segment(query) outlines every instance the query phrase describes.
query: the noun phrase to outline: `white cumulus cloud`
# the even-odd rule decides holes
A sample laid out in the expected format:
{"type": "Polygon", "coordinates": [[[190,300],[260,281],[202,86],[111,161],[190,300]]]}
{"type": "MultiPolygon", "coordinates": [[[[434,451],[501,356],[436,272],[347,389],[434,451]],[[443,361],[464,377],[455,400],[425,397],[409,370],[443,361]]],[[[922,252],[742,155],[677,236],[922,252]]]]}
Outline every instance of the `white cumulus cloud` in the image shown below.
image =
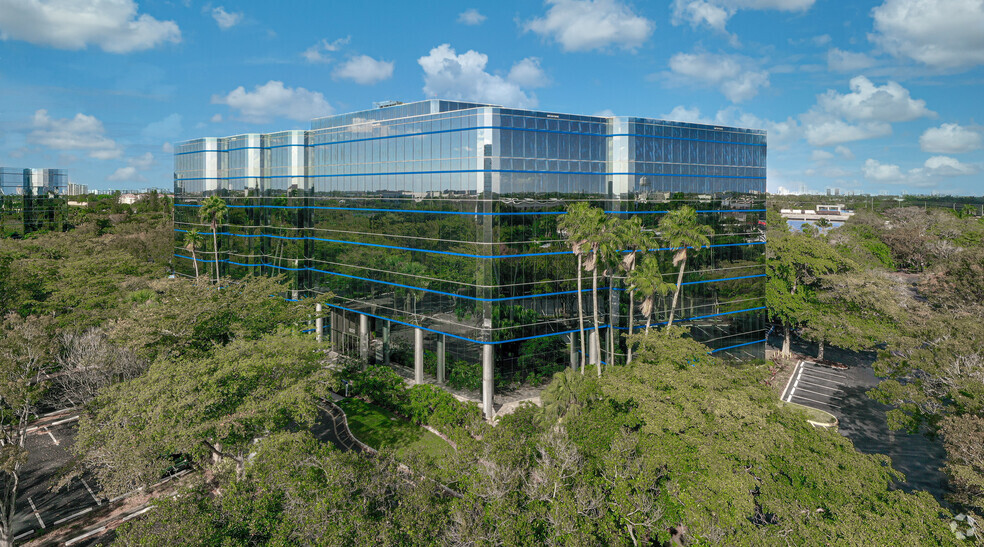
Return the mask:
{"type": "Polygon", "coordinates": [[[360,84],[367,85],[374,84],[387,79],[392,76],[394,68],[394,62],[388,61],[377,60],[367,55],[358,55],[351,58],[337,68],[333,73],[333,77],[337,79],[348,79],[360,84]]]}
{"type": "Polygon", "coordinates": [[[240,112],[242,119],[249,122],[265,123],[277,116],[299,121],[306,121],[313,118],[331,114],[334,110],[321,93],[308,90],[302,87],[285,87],[282,81],[270,80],[265,84],[255,86],[252,91],[248,91],[241,85],[226,95],[213,95],[211,103],[216,104],[224,104],[240,112]]]}
{"type": "Polygon", "coordinates": [[[828,69],[837,72],[854,72],[872,67],[875,63],[874,59],[866,54],[841,50],[835,47],[829,50],[827,56],[828,69]]]}
{"type": "Polygon", "coordinates": [[[678,105],[669,112],[661,115],[663,119],[674,121],[678,121],[703,124],[709,125],[713,124],[713,120],[702,116],[700,109],[697,107],[687,107],[682,105],[678,105]]]}
{"type": "Polygon", "coordinates": [[[954,123],[944,123],[940,127],[927,129],[920,137],[919,141],[921,149],[926,152],[942,154],[949,154],[970,152],[982,147],[982,137],[979,133],[954,123]]]}
{"type": "Polygon", "coordinates": [[[884,164],[874,159],[867,159],[862,167],[862,173],[866,179],[876,182],[891,184],[901,184],[919,187],[928,187],[936,185],[942,177],[952,177],[975,174],[979,171],[976,166],[962,163],[954,158],[946,156],[933,156],[925,161],[923,166],[904,171],[896,164],[884,164]]]}
{"type": "Polygon", "coordinates": [[[867,35],[869,39],[894,56],[907,57],[929,66],[944,69],[966,68],[984,63],[984,0],[885,0],[883,4],[872,9],[874,32],[867,35]]]}
{"type": "Polygon", "coordinates": [[[842,145],[835,146],[835,153],[845,159],[854,159],[855,157],[854,153],[848,148],[842,145]]]}
{"type": "Polygon", "coordinates": [[[146,152],[145,154],[132,158],[127,159],[128,164],[138,169],[143,170],[149,169],[154,163],[154,155],[150,152],[146,152]]]}
{"type": "Polygon", "coordinates": [[[930,171],[930,174],[942,176],[954,176],[969,175],[977,173],[977,168],[973,165],[962,163],[958,160],[954,158],[946,156],[934,156],[926,160],[924,165],[926,170],[930,171]]]}
{"type": "Polygon", "coordinates": [[[790,117],[783,121],[776,121],[760,118],[755,115],[741,110],[737,107],[732,106],[719,110],[712,118],[703,116],[698,107],[686,107],[681,105],[676,107],[670,112],[660,116],[666,120],[682,121],[707,125],[727,126],[754,129],[765,129],[767,133],[768,144],[770,149],[786,149],[794,141],[801,137],[801,128],[798,122],[790,117]]]}
{"type": "Polygon", "coordinates": [[[146,182],[146,180],[138,171],[134,166],[126,166],[116,169],[112,174],[107,177],[107,181],[118,182],[146,182]]]}
{"type": "Polygon", "coordinates": [[[457,21],[460,23],[467,25],[479,25],[486,20],[486,16],[482,14],[472,7],[459,14],[457,21]]]}
{"type": "Polygon", "coordinates": [[[122,156],[123,151],[114,140],[105,136],[105,129],[101,121],[95,117],[79,113],[74,118],[60,119],[51,118],[46,110],[42,109],[36,111],[32,119],[32,130],[27,138],[28,142],[57,150],[67,150],[84,151],[91,157],[95,159],[114,159],[122,156]]]}
{"type": "Polygon", "coordinates": [[[507,77],[508,81],[512,82],[523,87],[533,88],[547,86],[550,80],[540,66],[540,58],[530,57],[522,60],[513,65],[507,77]]]}
{"type": "Polygon", "coordinates": [[[834,154],[831,153],[825,150],[813,150],[811,154],[811,160],[816,161],[825,161],[834,158],[834,154]]]}
{"type": "Polygon", "coordinates": [[[223,6],[219,6],[211,9],[211,15],[221,29],[224,30],[231,28],[242,22],[244,15],[240,12],[227,12],[223,6]]]}
{"type": "Polygon", "coordinates": [[[757,95],[760,89],[770,85],[768,72],[756,69],[752,60],[737,55],[715,54],[705,52],[689,53],[676,53],[670,60],[669,64],[672,74],[684,81],[715,87],[732,102],[737,103],[748,100],[757,95]]]}
{"type": "Polygon", "coordinates": [[[774,10],[790,12],[809,10],[816,0],[674,0],[672,7],[672,15],[671,22],[675,25],[689,23],[692,27],[705,26],[722,33],[727,34],[726,26],[731,17],[735,15],[739,10],[774,10]]]}
{"type": "Polygon", "coordinates": [[[877,86],[864,76],[858,76],[850,80],[851,93],[841,94],[829,89],[825,94],[818,97],[818,105],[829,113],[853,120],[867,120],[883,122],[897,122],[935,116],[935,112],[927,109],[925,100],[912,99],[909,91],[896,82],[889,81],[883,86],[877,86]]]}
{"type": "Polygon", "coordinates": [[[107,181],[120,182],[145,182],[146,180],[140,173],[147,170],[154,165],[154,155],[150,152],[143,153],[143,155],[127,159],[127,166],[117,168],[112,174],[107,177],[107,181]]]}
{"type": "Polygon", "coordinates": [[[804,124],[804,132],[807,142],[814,146],[828,146],[839,145],[850,142],[886,136],[892,133],[891,124],[880,122],[865,122],[858,124],[851,124],[839,119],[827,119],[819,121],[811,121],[804,124]]]}
{"type": "Polygon", "coordinates": [[[314,63],[327,63],[332,61],[331,57],[329,53],[339,51],[342,47],[350,42],[351,37],[348,36],[331,41],[324,39],[313,45],[300,54],[307,62],[314,63]]]}
{"type": "Polygon", "coordinates": [[[545,16],[532,19],[526,23],[525,29],[556,41],[566,51],[586,51],[614,46],[631,51],[641,46],[651,35],[654,25],[650,20],[635,14],[631,8],[617,0],[546,0],[549,8],[545,16]]]}
{"type": "Polygon", "coordinates": [[[34,44],[72,50],[84,49],[91,44],[111,53],[124,53],[149,49],[167,42],[177,43],[181,41],[181,31],[175,21],[161,21],[147,14],[138,14],[138,5],[132,0],[0,0],[0,40],[23,40],[34,44]]]}
{"type": "Polygon", "coordinates": [[[537,105],[536,96],[524,90],[521,84],[503,77],[485,72],[489,56],[472,50],[459,54],[448,44],[443,44],[432,49],[429,54],[418,59],[418,62],[423,69],[425,82],[424,91],[426,95],[434,97],[444,97],[457,100],[469,100],[497,104],[514,107],[532,107],[537,105]]]}

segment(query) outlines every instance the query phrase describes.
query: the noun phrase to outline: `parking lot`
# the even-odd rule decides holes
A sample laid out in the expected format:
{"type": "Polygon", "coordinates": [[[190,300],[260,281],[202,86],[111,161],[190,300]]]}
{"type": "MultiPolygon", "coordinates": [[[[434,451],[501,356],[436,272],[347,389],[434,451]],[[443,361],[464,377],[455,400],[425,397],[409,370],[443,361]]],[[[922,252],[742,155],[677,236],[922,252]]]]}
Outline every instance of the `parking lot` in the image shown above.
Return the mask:
{"type": "Polygon", "coordinates": [[[844,386],[856,384],[856,379],[851,376],[851,369],[826,366],[810,361],[800,361],[795,372],[792,376],[782,398],[785,401],[812,407],[832,413],[839,418],[844,404],[844,386]]]}
{"type": "Polygon", "coordinates": [[[934,438],[918,433],[914,434],[888,429],[886,412],[891,408],[871,398],[866,394],[880,382],[869,364],[855,362],[841,368],[801,359],[794,371],[782,395],[782,400],[826,411],[838,417],[838,431],[853,442],[857,450],[871,454],[883,454],[890,457],[894,468],[904,473],[906,478],[901,487],[908,491],[927,490],[942,502],[945,491],[945,477],[941,469],[946,454],[938,436],[934,438]]]}
{"type": "Polygon", "coordinates": [[[98,498],[97,489],[90,476],[84,474],[71,480],[60,489],[55,488],[64,473],[64,468],[70,461],[70,448],[73,443],[78,414],[64,412],[44,417],[29,428],[25,446],[29,453],[27,463],[21,468],[14,524],[15,537],[20,541],[28,540],[51,528],[65,525],[103,505],[106,501],[98,498]]]}

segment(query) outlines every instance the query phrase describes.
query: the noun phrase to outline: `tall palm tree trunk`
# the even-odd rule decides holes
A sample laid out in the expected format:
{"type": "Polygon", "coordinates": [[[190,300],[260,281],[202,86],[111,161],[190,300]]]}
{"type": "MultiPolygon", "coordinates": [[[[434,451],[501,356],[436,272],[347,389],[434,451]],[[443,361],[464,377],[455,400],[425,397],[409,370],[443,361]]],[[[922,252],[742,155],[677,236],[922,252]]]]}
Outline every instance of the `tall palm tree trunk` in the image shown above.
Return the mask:
{"type": "Polygon", "coordinates": [[[672,326],[674,320],[675,310],[682,287],[682,281],[686,264],[686,259],[684,259],[681,264],[676,285],[676,290],[675,290],[671,305],[671,309],[667,327],[672,326]]]}
{"type": "Polygon", "coordinates": [[[196,256],[196,254],[194,246],[192,246],[191,250],[192,258],[194,266],[195,274],[196,281],[199,277],[199,268],[196,256]]]}
{"type": "Polygon", "coordinates": [[[599,378],[602,371],[600,353],[601,352],[599,331],[600,329],[600,323],[598,311],[598,269],[600,266],[598,256],[595,259],[595,267],[593,270],[592,282],[593,304],[593,309],[594,329],[592,333],[592,338],[596,352],[595,357],[595,362],[597,366],[599,378]]]}
{"type": "MultiPolygon", "coordinates": [[[[633,335],[634,317],[634,293],[630,288],[629,293],[629,300],[628,323],[628,331],[629,335],[633,335]]],[[[626,364],[630,364],[632,359],[632,344],[627,341],[627,359],[626,364]]]]}
{"type": "Polygon", "coordinates": [[[213,218],[211,225],[213,236],[213,248],[214,252],[215,266],[216,284],[220,283],[220,274],[218,253],[217,230],[217,224],[213,218]]]}
{"type": "Polygon", "coordinates": [[[585,332],[584,325],[583,294],[582,269],[582,265],[583,259],[581,254],[578,254],[577,275],[577,298],[579,318],[580,342],[580,364],[582,376],[585,372],[586,366],[585,332]]]}
{"type": "Polygon", "coordinates": [[[615,362],[614,355],[614,320],[615,314],[613,311],[613,306],[615,305],[614,296],[614,277],[609,275],[609,287],[608,294],[609,298],[608,311],[608,337],[608,361],[611,365],[615,362]]]}

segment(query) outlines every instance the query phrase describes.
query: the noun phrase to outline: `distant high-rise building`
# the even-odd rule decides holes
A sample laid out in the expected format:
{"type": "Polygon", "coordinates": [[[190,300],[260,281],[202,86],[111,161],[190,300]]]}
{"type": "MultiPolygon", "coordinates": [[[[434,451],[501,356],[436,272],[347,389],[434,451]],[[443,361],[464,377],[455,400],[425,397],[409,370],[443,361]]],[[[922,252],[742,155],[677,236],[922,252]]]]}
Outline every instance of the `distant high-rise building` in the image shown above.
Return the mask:
{"type": "Polygon", "coordinates": [[[60,169],[43,169],[0,167],[0,231],[5,235],[21,235],[42,229],[61,231],[64,220],[65,201],[62,196],[66,193],[68,181],[67,171],[60,169]]]}
{"type": "Polygon", "coordinates": [[[66,195],[71,196],[87,195],[89,193],[87,185],[83,184],[77,184],[72,182],[68,182],[67,187],[66,195]]]}

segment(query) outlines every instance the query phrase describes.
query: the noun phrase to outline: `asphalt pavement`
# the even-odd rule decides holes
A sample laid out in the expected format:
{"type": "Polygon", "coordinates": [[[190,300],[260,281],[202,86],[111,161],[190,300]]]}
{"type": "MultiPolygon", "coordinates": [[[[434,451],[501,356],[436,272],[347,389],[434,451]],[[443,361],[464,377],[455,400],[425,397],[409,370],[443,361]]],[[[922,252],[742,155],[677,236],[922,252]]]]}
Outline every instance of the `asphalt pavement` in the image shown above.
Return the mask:
{"type": "Polygon", "coordinates": [[[25,440],[28,458],[19,475],[20,479],[14,521],[14,537],[21,541],[30,539],[52,528],[68,524],[107,502],[97,496],[98,489],[91,476],[87,474],[74,478],[59,490],[56,486],[64,469],[71,459],[70,448],[74,442],[75,430],[78,418],[77,414],[63,413],[43,418],[32,425],[25,440]]]}
{"type": "Polygon", "coordinates": [[[839,418],[839,432],[851,439],[857,449],[863,453],[888,455],[892,461],[892,467],[905,475],[905,481],[900,484],[905,491],[926,490],[944,504],[943,496],[946,491],[946,478],[941,468],[945,458],[945,452],[939,439],[920,434],[911,434],[901,431],[891,431],[887,425],[886,412],[892,408],[868,397],[867,392],[878,385],[879,381],[869,363],[854,361],[851,366],[836,367],[807,360],[799,362],[782,396],[782,400],[827,411],[839,418]]]}

